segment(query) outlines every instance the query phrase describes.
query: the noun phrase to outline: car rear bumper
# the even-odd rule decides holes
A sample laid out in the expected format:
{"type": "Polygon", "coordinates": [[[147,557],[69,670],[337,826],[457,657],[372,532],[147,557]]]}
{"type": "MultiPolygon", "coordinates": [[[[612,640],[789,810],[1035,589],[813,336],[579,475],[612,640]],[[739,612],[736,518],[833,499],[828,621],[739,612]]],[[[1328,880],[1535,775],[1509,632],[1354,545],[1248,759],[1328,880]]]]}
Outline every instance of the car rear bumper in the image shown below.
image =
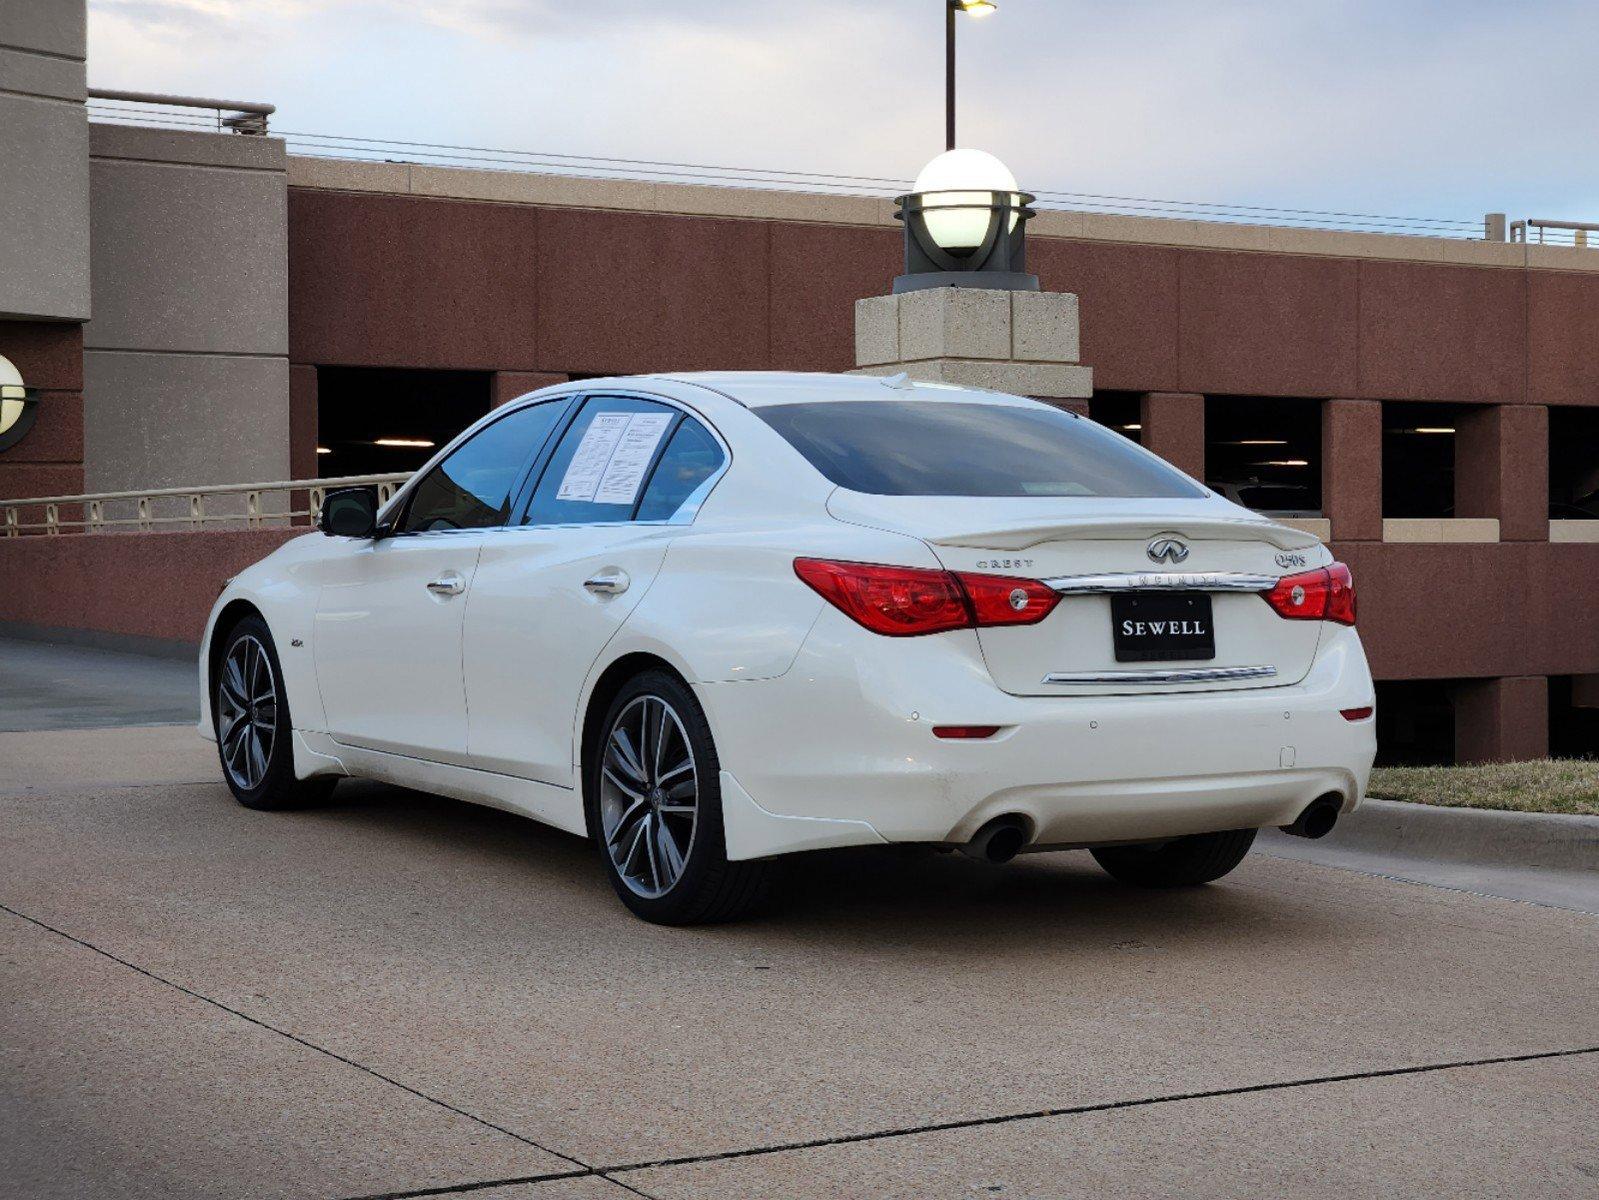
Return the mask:
{"type": "Polygon", "coordinates": [[[1348,721],[1339,712],[1371,704],[1374,689],[1355,631],[1331,626],[1311,671],[1295,685],[1188,694],[1016,697],[994,687],[969,631],[916,639],[879,639],[832,613],[824,614],[791,670],[777,679],[699,686],[721,755],[730,856],[752,858],[823,846],[895,842],[963,842],[993,817],[1018,813],[1030,823],[1034,845],[1068,846],[1158,839],[1208,831],[1288,824],[1316,797],[1334,793],[1346,812],[1360,802],[1375,752],[1375,720],[1348,721]],[[1000,725],[1000,733],[982,740],[943,740],[931,731],[941,724],[1000,725]]]}

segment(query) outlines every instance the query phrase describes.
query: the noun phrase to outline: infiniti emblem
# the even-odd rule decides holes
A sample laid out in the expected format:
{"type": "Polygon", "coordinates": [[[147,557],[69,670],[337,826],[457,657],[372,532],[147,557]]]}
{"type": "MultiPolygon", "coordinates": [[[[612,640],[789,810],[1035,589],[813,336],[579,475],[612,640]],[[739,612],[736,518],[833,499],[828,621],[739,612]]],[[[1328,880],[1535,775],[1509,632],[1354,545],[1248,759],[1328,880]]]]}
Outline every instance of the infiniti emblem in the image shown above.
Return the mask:
{"type": "Polygon", "coordinates": [[[1186,544],[1173,535],[1163,534],[1155,537],[1147,546],[1146,552],[1151,561],[1177,564],[1186,560],[1189,555],[1189,549],[1186,544]]]}

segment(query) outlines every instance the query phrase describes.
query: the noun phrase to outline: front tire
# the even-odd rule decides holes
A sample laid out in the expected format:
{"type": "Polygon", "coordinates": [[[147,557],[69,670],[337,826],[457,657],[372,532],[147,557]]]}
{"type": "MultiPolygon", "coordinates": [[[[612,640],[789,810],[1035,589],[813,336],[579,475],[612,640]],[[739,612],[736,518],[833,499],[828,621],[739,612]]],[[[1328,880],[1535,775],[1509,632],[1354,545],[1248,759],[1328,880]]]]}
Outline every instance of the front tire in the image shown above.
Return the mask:
{"type": "Polygon", "coordinates": [[[1163,843],[1095,848],[1091,852],[1102,868],[1119,882],[1147,888],[1168,888],[1200,885],[1224,877],[1239,865],[1250,850],[1256,834],[1253,829],[1186,836],[1163,843]]]}
{"type": "Polygon", "coordinates": [[[744,915],[764,896],[771,865],[763,862],[731,862],[727,860],[719,783],[719,762],[707,720],[696,698],[682,681],[664,671],[651,669],[631,679],[612,700],[585,768],[585,804],[588,826],[614,890],[625,905],[639,918],[662,925],[688,925],[730,921],[744,915]]]}
{"type": "Polygon", "coordinates": [[[242,619],[228,633],[213,682],[212,711],[224,781],[237,801],[245,807],[258,810],[277,810],[305,806],[325,799],[337,781],[332,778],[296,779],[293,765],[292,724],[279,661],[269,629],[261,618],[253,616],[242,619]]]}

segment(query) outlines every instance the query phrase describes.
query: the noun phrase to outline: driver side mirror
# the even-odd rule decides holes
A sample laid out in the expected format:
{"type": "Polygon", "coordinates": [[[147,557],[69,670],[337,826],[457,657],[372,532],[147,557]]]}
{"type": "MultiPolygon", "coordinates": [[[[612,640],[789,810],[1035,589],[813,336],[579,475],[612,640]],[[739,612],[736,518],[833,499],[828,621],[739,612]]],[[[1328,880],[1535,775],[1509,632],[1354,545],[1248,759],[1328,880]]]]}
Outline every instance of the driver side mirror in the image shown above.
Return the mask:
{"type": "Polygon", "coordinates": [[[372,538],[376,534],[377,496],[376,489],[368,486],[336,489],[326,492],[318,519],[318,527],[324,535],[360,538],[372,538]]]}

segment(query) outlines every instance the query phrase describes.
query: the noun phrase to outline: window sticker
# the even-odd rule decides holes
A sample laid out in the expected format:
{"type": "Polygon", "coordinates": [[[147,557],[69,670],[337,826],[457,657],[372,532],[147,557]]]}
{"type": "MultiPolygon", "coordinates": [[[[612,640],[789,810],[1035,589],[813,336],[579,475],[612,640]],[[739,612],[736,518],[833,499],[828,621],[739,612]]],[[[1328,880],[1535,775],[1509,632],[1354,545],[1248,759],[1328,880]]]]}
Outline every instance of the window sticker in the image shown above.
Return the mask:
{"type": "Polygon", "coordinates": [[[569,463],[557,493],[557,500],[592,501],[608,462],[629,421],[629,413],[604,413],[595,416],[583,436],[577,449],[569,463]]]}
{"type": "Polygon", "coordinates": [[[582,438],[564,474],[556,496],[556,500],[612,504],[633,504],[645,472],[672,418],[669,413],[603,413],[595,416],[582,438]]]}
{"type": "Polygon", "coordinates": [[[670,413],[639,413],[633,415],[601,477],[595,496],[596,503],[632,505],[636,498],[645,473],[672,418],[670,413]]]}

